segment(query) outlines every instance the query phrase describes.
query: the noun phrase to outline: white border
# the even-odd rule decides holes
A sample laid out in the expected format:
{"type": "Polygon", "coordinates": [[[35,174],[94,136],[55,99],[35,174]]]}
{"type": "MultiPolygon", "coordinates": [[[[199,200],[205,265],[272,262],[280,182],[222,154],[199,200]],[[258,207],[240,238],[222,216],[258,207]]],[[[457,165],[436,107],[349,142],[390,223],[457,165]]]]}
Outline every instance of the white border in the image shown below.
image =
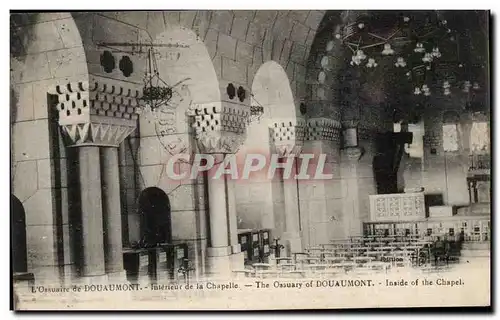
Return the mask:
{"type": "MultiPolygon", "coordinates": [[[[314,0],[300,1],[283,1],[279,3],[267,0],[253,0],[248,2],[215,0],[209,1],[192,0],[174,1],[152,1],[148,0],[134,1],[107,1],[97,0],[75,1],[56,1],[52,0],[36,1],[21,1],[2,1],[0,5],[4,16],[5,26],[2,30],[0,45],[5,53],[10,52],[9,28],[6,24],[9,20],[9,10],[47,10],[52,9],[63,10],[104,10],[108,9],[119,10],[137,10],[184,9],[304,9],[328,9],[332,10],[347,9],[466,9],[491,9],[493,14],[497,13],[498,1],[484,0],[465,1],[467,2],[426,0],[412,1],[386,1],[382,3],[378,1],[322,1],[314,0]]],[[[10,126],[9,97],[10,69],[9,62],[6,58],[1,60],[2,90],[3,105],[0,109],[3,113],[2,119],[5,124],[0,127],[0,142],[4,156],[0,157],[0,180],[2,181],[0,195],[2,208],[1,212],[3,220],[0,224],[3,245],[5,246],[3,252],[10,252],[9,241],[10,163],[10,158],[7,154],[10,149],[10,126]]],[[[1,309],[8,319],[15,316],[9,309],[10,292],[9,277],[10,270],[8,261],[4,261],[0,265],[4,279],[1,298],[2,304],[1,309]]],[[[493,101],[497,102],[498,82],[495,80],[495,88],[491,90],[495,96],[493,101]]],[[[497,216],[494,228],[495,240],[500,220],[497,216]]],[[[497,34],[492,29],[492,45],[496,44],[497,34]]],[[[52,317],[52,314],[37,314],[38,317],[47,318],[52,317]]],[[[495,137],[494,142],[497,151],[500,138],[495,137]]],[[[273,314],[265,315],[251,315],[253,317],[273,317],[273,314]]],[[[92,314],[92,319],[98,319],[103,316],[92,314]]],[[[35,315],[24,315],[24,319],[34,318],[35,315]]],[[[498,53],[494,50],[495,56],[490,58],[495,61],[498,53]]],[[[332,314],[322,314],[328,317],[340,315],[332,314]]],[[[499,120],[499,113],[497,112],[494,120],[499,120]]],[[[496,204],[493,212],[499,212],[496,204]]],[[[182,318],[194,318],[193,314],[182,318]]],[[[497,71],[497,62],[492,73],[497,71]]],[[[135,318],[139,314],[130,314],[135,318]]],[[[169,318],[178,316],[170,314],[169,318]]],[[[236,314],[228,314],[230,318],[236,314]]]]}

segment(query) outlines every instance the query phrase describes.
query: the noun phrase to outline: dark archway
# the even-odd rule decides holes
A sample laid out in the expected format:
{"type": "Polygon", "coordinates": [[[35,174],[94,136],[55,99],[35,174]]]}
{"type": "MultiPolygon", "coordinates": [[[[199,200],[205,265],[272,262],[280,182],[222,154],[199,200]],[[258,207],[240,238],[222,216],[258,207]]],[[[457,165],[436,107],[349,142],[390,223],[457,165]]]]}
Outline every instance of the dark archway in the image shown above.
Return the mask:
{"type": "Polygon", "coordinates": [[[19,199],[13,195],[11,195],[11,244],[12,266],[14,273],[22,273],[27,272],[27,251],[26,228],[26,219],[24,207],[19,199]]]}
{"type": "Polygon", "coordinates": [[[169,198],[164,191],[156,187],[149,187],[142,191],[139,197],[139,213],[141,217],[141,238],[145,246],[155,246],[159,243],[171,243],[172,241],[171,212],[169,198]]]}

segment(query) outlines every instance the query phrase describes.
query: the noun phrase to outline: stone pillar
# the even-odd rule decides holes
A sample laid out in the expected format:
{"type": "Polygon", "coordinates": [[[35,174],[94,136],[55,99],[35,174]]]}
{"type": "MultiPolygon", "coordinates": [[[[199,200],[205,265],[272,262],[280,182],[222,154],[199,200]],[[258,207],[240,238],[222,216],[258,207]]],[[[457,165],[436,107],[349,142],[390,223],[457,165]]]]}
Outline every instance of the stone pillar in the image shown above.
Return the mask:
{"type": "Polygon", "coordinates": [[[358,170],[358,162],[362,154],[362,149],[358,147],[351,147],[343,150],[341,166],[343,185],[345,189],[345,196],[343,200],[344,224],[344,234],[347,236],[362,236],[362,222],[360,208],[358,170]]]}
{"type": "Polygon", "coordinates": [[[119,273],[123,271],[120,192],[117,147],[128,135],[134,131],[138,120],[140,91],[129,83],[94,76],[90,76],[88,81],[65,83],[52,87],[48,94],[57,96],[57,103],[56,107],[59,112],[59,124],[65,139],[66,147],[78,147],[79,163],[82,228],[82,247],[81,258],[83,263],[82,276],[100,276],[109,273],[119,273]]]}
{"type": "MultiPolygon", "coordinates": [[[[230,273],[231,267],[229,256],[231,253],[231,248],[229,245],[229,228],[227,206],[227,198],[226,185],[224,177],[218,178],[214,178],[208,175],[207,180],[209,207],[210,242],[207,253],[208,257],[208,266],[211,274],[223,276],[230,273]]],[[[216,172],[223,163],[224,158],[224,154],[212,154],[215,159],[215,163],[212,170],[216,172]]]]}
{"type": "Polygon", "coordinates": [[[118,150],[114,147],[106,147],[101,149],[102,185],[103,211],[104,235],[105,267],[106,273],[110,274],[123,275],[122,229],[119,175],[118,150]]]}
{"type": "MultiPolygon", "coordinates": [[[[237,241],[236,230],[237,225],[235,203],[233,188],[225,174],[215,179],[211,173],[207,178],[208,197],[210,228],[210,243],[207,249],[207,264],[209,277],[231,278],[231,270],[243,268],[243,257],[237,241]]],[[[193,125],[198,146],[200,153],[211,154],[215,159],[211,172],[215,173],[221,165],[225,165],[224,161],[228,155],[235,154],[245,138],[246,128],[246,122],[249,116],[247,106],[235,104],[225,104],[223,108],[218,102],[213,104],[206,104],[192,105],[187,114],[195,118],[193,125]]]]}
{"type": "Polygon", "coordinates": [[[240,266],[244,264],[244,255],[241,251],[241,247],[238,242],[237,223],[236,200],[234,192],[234,181],[226,176],[227,207],[228,219],[229,243],[231,250],[231,261],[232,269],[236,269],[240,266]]]}
{"type": "Polygon", "coordinates": [[[293,161],[290,179],[283,179],[283,189],[285,209],[285,232],[282,239],[287,243],[289,253],[302,252],[302,241],[300,233],[299,208],[297,182],[294,177],[296,173],[296,165],[295,161],[297,160],[295,156],[290,156],[286,161],[293,161]]]}
{"type": "Polygon", "coordinates": [[[95,146],[85,146],[79,148],[78,152],[79,158],[79,176],[80,184],[82,232],[81,236],[82,250],[82,263],[81,276],[99,276],[105,274],[105,258],[104,253],[102,209],[101,186],[101,175],[99,163],[99,148],[95,146]]]}
{"type": "MultiPolygon", "coordinates": [[[[306,125],[304,120],[300,119],[281,119],[281,121],[274,122],[271,126],[270,134],[271,134],[270,140],[274,151],[279,157],[286,158],[286,163],[291,162],[291,173],[289,177],[285,176],[281,182],[282,183],[285,217],[285,230],[283,234],[282,241],[286,248],[288,254],[302,251],[302,241],[299,224],[299,207],[297,182],[295,178],[296,172],[296,165],[295,163],[297,155],[300,154],[303,143],[306,125]]],[[[288,167],[285,163],[282,164],[288,167]]]]}
{"type": "Polygon", "coordinates": [[[302,155],[310,154],[315,157],[309,161],[308,172],[309,178],[307,179],[299,180],[299,202],[303,229],[304,247],[309,247],[327,243],[333,239],[344,238],[343,229],[341,226],[343,219],[343,212],[341,206],[342,189],[339,171],[339,148],[340,122],[327,118],[313,118],[308,120],[307,126],[306,139],[302,148],[302,155]],[[324,156],[325,160],[323,173],[332,175],[332,179],[316,179],[316,172],[319,159],[320,156],[324,156]]]}

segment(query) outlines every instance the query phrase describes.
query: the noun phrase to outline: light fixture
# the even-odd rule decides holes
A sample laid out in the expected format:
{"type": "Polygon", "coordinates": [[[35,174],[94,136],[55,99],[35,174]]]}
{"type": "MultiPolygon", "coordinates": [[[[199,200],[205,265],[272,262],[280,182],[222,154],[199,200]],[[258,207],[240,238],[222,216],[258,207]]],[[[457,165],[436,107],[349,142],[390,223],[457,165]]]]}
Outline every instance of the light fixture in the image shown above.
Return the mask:
{"type": "Polygon", "coordinates": [[[438,47],[436,47],[432,49],[432,51],[431,55],[436,58],[440,58],[441,56],[441,54],[438,47]]]}
{"type": "Polygon", "coordinates": [[[253,93],[251,93],[251,95],[250,115],[248,119],[248,123],[256,122],[260,121],[261,118],[264,113],[264,107],[260,103],[259,101],[255,99],[255,97],[253,93]]]}
{"type": "Polygon", "coordinates": [[[321,71],[318,76],[318,79],[319,83],[323,84],[325,82],[326,78],[326,73],[323,71],[321,71]]]}
{"type": "Polygon", "coordinates": [[[172,97],[173,93],[172,88],[165,81],[161,79],[158,69],[156,60],[154,56],[153,48],[148,48],[148,57],[145,75],[144,79],[144,83],[142,99],[145,103],[145,107],[153,112],[155,112],[160,106],[168,104],[168,102],[172,97]]]}
{"type": "Polygon", "coordinates": [[[470,80],[469,82],[468,80],[464,82],[463,91],[463,92],[468,93],[470,91],[470,87],[472,86],[470,82],[470,80]]]}
{"type": "Polygon", "coordinates": [[[394,50],[392,49],[390,44],[389,43],[385,43],[384,46],[384,48],[381,53],[383,55],[390,55],[394,54],[394,50]]]}
{"type": "Polygon", "coordinates": [[[321,65],[324,69],[329,70],[330,68],[330,60],[329,56],[326,56],[325,54],[321,60],[321,65]]]}
{"type": "Polygon", "coordinates": [[[363,50],[357,50],[356,55],[362,60],[366,59],[368,57],[364,54],[363,50]]]}
{"type": "Polygon", "coordinates": [[[367,57],[362,50],[357,50],[355,55],[352,56],[351,66],[352,65],[358,65],[362,62],[361,61],[366,59],[367,57]]]}
{"type": "MultiPolygon", "coordinates": [[[[328,42],[326,46],[326,51],[331,51],[333,49],[334,45],[334,41],[332,40],[328,42]]],[[[339,34],[335,35],[340,37],[340,35],[339,34]]]]}
{"type": "Polygon", "coordinates": [[[422,43],[418,42],[417,44],[416,42],[416,48],[415,46],[414,52],[418,53],[422,53],[425,52],[425,49],[422,43]]]}
{"type": "MultiPolygon", "coordinates": [[[[397,59],[392,62],[394,68],[402,69],[398,74],[406,80],[412,82],[411,87],[415,88],[414,94],[430,95],[431,91],[451,93],[451,87],[441,89],[434,81],[426,87],[421,85],[425,81],[433,79],[439,79],[439,74],[430,74],[436,72],[440,72],[442,66],[436,64],[443,57],[443,46],[451,37],[456,38],[458,32],[452,32],[447,22],[437,10],[433,12],[409,14],[395,17],[393,26],[386,25],[382,26],[378,16],[361,17],[342,26],[339,30],[331,34],[332,40],[340,42],[353,53],[349,62],[351,66],[364,66],[368,68],[376,68],[386,56],[396,55],[397,59]]],[[[327,52],[332,46],[327,42],[327,52]]],[[[477,87],[469,86],[463,90],[467,90],[477,87]]],[[[465,67],[460,63],[459,68],[465,67]]],[[[392,67],[389,62],[388,67],[392,67]]]]}
{"type": "Polygon", "coordinates": [[[431,53],[425,53],[423,59],[422,57],[422,62],[424,62],[429,63],[433,61],[433,57],[431,53]]]}
{"type": "Polygon", "coordinates": [[[423,86],[422,84],[422,91],[425,93],[430,92],[430,88],[426,85],[428,84],[424,84],[423,86]]]}
{"type": "Polygon", "coordinates": [[[369,68],[374,68],[378,66],[378,65],[375,61],[375,59],[371,58],[369,58],[368,61],[369,62],[365,65],[369,68]]]}
{"type": "MultiPolygon", "coordinates": [[[[406,67],[407,64],[406,63],[403,57],[398,57],[396,62],[395,65],[397,67],[406,67]]],[[[409,72],[407,74],[409,77],[409,72]]]]}

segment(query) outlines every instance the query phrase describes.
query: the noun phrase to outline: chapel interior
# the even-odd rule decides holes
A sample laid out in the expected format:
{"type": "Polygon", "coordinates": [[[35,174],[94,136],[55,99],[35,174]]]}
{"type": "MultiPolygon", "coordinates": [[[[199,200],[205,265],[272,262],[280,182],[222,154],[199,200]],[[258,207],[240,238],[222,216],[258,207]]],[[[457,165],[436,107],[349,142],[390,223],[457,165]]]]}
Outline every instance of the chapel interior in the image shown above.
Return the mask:
{"type": "MultiPolygon", "coordinates": [[[[10,101],[11,163],[11,263],[15,281],[50,281],[71,282],[86,278],[137,281],[180,281],[220,276],[249,277],[298,277],[355,272],[382,272],[399,267],[422,268],[448,267],[474,259],[489,259],[491,234],[490,69],[489,11],[228,11],[217,11],[71,12],[11,13],[10,101]],[[300,154],[324,154],[331,178],[299,180],[257,174],[242,182],[224,176],[219,181],[203,176],[170,179],[167,174],[167,161],[180,154],[211,154],[220,162],[251,153],[278,154],[280,161],[294,161],[293,170],[300,168],[300,154]]],[[[177,160],[174,167],[181,172],[191,169],[192,162],[177,160]]]]}

